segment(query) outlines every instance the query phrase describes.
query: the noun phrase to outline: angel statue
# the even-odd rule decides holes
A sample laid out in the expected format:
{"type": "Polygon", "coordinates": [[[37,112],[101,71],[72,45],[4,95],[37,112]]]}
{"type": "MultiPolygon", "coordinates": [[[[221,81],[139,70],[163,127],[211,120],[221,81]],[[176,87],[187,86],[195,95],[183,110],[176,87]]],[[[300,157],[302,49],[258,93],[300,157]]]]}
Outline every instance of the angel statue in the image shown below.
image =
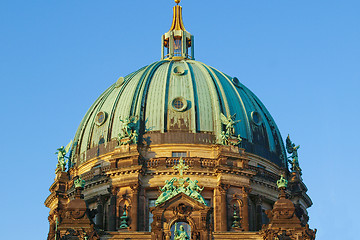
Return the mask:
{"type": "Polygon", "coordinates": [[[120,116],[120,121],[121,121],[123,126],[122,127],[122,133],[119,134],[119,135],[121,139],[126,137],[130,137],[133,131],[134,130],[135,130],[138,119],[138,116],[131,116],[124,119],[123,120],[120,116]]]}
{"type": "Polygon", "coordinates": [[[235,121],[236,116],[236,112],[233,116],[229,115],[228,116],[227,118],[222,112],[221,114],[221,121],[226,127],[226,135],[228,135],[230,137],[234,135],[235,133],[234,125],[241,121],[242,120],[237,120],[235,121]]]}
{"type": "Polygon", "coordinates": [[[300,145],[296,146],[290,139],[289,134],[286,140],[286,148],[288,153],[292,155],[288,158],[293,160],[288,160],[288,162],[292,165],[291,169],[293,172],[297,172],[301,174],[301,168],[299,167],[298,154],[297,152],[300,147],[300,145]]]}
{"type": "Polygon", "coordinates": [[[180,225],[179,230],[177,228],[177,224],[179,223],[175,223],[174,240],[189,240],[190,238],[188,234],[185,230],[183,225],[180,225]]]}
{"type": "Polygon", "coordinates": [[[61,171],[65,171],[65,167],[68,161],[69,157],[66,156],[66,155],[69,151],[72,144],[72,140],[71,140],[68,145],[64,148],[64,146],[62,146],[56,150],[59,150],[54,154],[57,154],[58,162],[56,167],[61,169],[61,171]]]}

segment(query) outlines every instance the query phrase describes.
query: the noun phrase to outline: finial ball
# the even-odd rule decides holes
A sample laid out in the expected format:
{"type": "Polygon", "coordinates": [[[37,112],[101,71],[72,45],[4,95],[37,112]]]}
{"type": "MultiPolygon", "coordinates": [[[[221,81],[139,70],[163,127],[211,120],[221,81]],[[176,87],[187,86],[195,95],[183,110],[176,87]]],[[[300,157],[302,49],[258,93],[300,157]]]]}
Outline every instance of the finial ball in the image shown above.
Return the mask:
{"type": "Polygon", "coordinates": [[[175,3],[178,4],[179,4],[181,0],[175,0],[175,3]]]}

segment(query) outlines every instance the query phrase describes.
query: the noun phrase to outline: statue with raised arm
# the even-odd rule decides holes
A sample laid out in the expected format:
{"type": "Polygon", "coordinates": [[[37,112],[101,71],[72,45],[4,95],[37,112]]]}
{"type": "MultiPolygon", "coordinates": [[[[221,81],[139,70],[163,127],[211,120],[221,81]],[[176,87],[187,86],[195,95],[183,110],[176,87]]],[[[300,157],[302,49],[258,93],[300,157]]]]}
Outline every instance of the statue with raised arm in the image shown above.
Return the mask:
{"type": "Polygon", "coordinates": [[[66,147],[62,146],[56,150],[59,150],[54,154],[57,154],[58,162],[56,167],[61,169],[61,171],[65,171],[67,162],[68,162],[69,157],[65,155],[69,152],[72,144],[72,140],[71,140],[66,147]]]}
{"type": "Polygon", "coordinates": [[[130,143],[134,143],[136,144],[138,140],[138,135],[137,128],[138,116],[132,116],[124,118],[120,117],[119,119],[121,123],[122,121],[122,126],[121,131],[119,134],[119,144],[121,145],[125,145],[130,143]],[[128,138],[128,141],[124,142],[120,142],[121,139],[125,139],[123,138],[128,138]]]}
{"type": "Polygon", "coordinates": [[[288,153],[292,155],[289,158],[288,162],[292,165],[291,169],[293,172],[297,172],[301,174],[301,169],[299,166],[298,156],[298,152],[297,152],[300,147],[300,145],[296,146],[290,139],[289,134],[286,140],[286,148],[288,153]]]}
{"type": "Polygon", "coordinates": [[[197,200],[205,205],[206,205],[205,201],[201,194],[200,194],[204,188],[205,187],[201,188],[197,185],[198,181],[197,180],[193,181],[189,178],[187,180],[188,183],[187,190],[189,196],[197,200]]]}
{"type": "Polygon", "coordinates": [[[161,194],[157,199],[155,203],[155,205],[158,205],[173,197],[173,196],[177,194],[176,187],[174,186],[174,182],[177,181],[177,178],[175,177],[170,180],[166,180],[165,182],[165,186],[161,188],[159,186],[159,190],[162,192],[161,194]]]}
{"type": "Polygon", "coordinates": [[[236,112],[234,115],[228,115],[228,117],[226,117],[222,112],[221,115],[220,114],[222,124],[226,126],[226,135],[231,136],[233,136],[235,133],[234,125],[241,121],[242,120],[235,120],[236,116],[236,112]]]}
{"type": "Polygon", "coordinates": [[[177,228],[177,223],[175,223],[174,240],[189,240],[190,238],[189,236],[185,230],[183,225],[180,225],[179,230],[177,228]]]}

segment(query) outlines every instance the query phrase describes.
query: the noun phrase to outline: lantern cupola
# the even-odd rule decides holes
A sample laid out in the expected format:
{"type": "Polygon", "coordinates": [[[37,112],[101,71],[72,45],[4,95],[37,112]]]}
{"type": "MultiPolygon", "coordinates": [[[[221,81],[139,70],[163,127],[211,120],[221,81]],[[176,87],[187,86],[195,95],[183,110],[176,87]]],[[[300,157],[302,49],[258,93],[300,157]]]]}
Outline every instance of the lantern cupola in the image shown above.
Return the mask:
{"type": "Polygon", "coordinates": [[[182,7],[178,5],[180,2],[180,0],[175,0],[176,4],[173,9],[173,19],[171,27],[169,31],[162,36],[162,60],[166,59],[173,60],[190,59],[194,60],[194,37],[188,32],[186,30],[183,23],[182,16],[182,7]]]}

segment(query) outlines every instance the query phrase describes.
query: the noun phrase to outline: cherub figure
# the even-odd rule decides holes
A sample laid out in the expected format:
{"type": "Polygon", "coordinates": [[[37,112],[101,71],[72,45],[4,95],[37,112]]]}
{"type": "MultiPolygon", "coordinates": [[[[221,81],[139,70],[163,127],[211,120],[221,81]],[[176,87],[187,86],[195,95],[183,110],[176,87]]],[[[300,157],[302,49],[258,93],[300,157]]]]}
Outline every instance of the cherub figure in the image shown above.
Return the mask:
{"type": "Polygon", "coordinates": [[[58,162],[56,167],[61,169],[61,171],[65,171],[65,168],[68,161],[69,157],[66,156],[66,155],[69,151],[72,144],[72,139],[66,147],[62,146],[56,150],[59,150],[54,154],[57,154],[58,162]]]}
{"type": "Polygon", "coordinates": [[[288,158],[293,160],[288,160],[288,162],[292,165],[291,170],[294,172],[299,172],[301,175],[301,168],[299,167],[298,154],[297,152],[300,147],[300,145],[296,146],[290,139],[289,134],[286,140],[286,148],[288,153],[292,155],[288,158]]]}

